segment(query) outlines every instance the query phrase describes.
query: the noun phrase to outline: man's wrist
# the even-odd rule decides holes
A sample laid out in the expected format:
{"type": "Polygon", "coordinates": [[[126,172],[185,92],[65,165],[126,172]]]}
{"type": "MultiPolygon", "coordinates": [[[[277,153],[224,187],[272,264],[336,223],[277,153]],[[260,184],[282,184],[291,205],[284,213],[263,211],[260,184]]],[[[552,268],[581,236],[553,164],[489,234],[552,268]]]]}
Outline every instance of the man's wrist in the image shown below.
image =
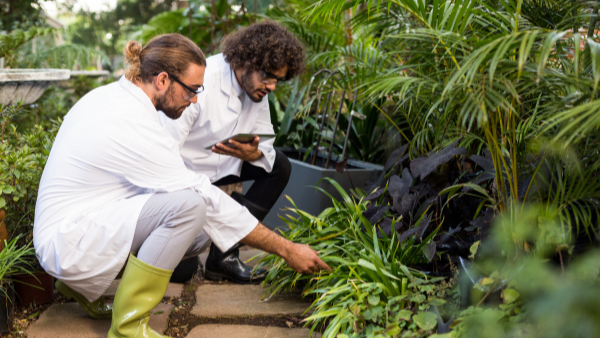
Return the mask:
{"type": "Polygon", "coordinates": [[[281,245],[278,246],[278,251],[276,254],[281,257],[285,259],[286,261],[291,251],[291,246],[295,244],[294,243],[282,237],[281,236],[282,242],[281,240],[281,245]]]}
{"type": "Polygon", "coordinates": [[[250,161],[255,161],[261,158],[263,155],[262,151],[259,149],[257,149],[257,151],[258,155],[252,160],[250,161]]]}

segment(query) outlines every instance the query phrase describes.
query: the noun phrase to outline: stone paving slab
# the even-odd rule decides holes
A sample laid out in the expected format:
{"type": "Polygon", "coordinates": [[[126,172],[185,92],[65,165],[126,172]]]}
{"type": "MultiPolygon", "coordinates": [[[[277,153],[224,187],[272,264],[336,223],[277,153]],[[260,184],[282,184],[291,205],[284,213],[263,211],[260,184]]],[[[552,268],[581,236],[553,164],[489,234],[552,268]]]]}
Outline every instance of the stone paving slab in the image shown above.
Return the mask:
{"type": "MultiPolygon", "coordinates": [[[[231,325],[211,324],[209,325],[201,325],[197,326],[189,332],[186,338],[212,338],[216,337],[239,338],[309,338],[310,329],[270,327],[243,325],[231,325]]],[[[311,338],[318,338],[322,336],[314,332],[311,338]]]]}
{"type": "MultiPolygon", "coordinates": [[[[97,320],[90,318],[78,304],[74,303],[54,304],[41,314],[39,319],[26,330],[27,338],[106,338],[111,324],[111,319],[101,320],[97,320]]],[[[171,304],[159,304],[152,312],[163,312],[158,314],[152,314],[150,318],[149,324],[156,332],[163,333],[168,325],[168,318],[171,311],[175,306],[171,304]]]]}
{"type": "MultiPolygon", "coordinates": [[[[182,292],[184,287],[184,284],[174,283],[169,283],[164,297],[168,298],[171,297],[177,298],[181,297],[182,292]]],[[[114,280],[106,291],[105,291],[103,295],[106,296],[115,296],[120,280],[114,280]]]]}
{"type": "MultiPolygon", "coordinates": [[[[259,254],[264,253],[264,251],[256,249],[252,249],[250,250],[240,250],[240,257],[241,261],[246,263],[248,265],[253,267],[258,263],[259,259],[256,259],[252,261],[248,262],[246,262],[246,261],[255,256],[259,254]]],[[[208,251],[205,252],[199,255],[199,257],[203,266],[205,266],[205,263],[208,255],[208,251]]]]}
{"type": "Polygon", "coordinates": [[[261,298],[266,291],[261,285],[240,285],[229,283],[221,284],[206,284],[200,285],[196,291],[196,303],[191,310],[191,314],[201,317],[233,317],[237,316],[248,317],[271,316],[283,315],[300,316],[310,306],[310,302],[304,301],[296,297],[280,294],[275,295],[267,301],[261,301],[261,298]]]}

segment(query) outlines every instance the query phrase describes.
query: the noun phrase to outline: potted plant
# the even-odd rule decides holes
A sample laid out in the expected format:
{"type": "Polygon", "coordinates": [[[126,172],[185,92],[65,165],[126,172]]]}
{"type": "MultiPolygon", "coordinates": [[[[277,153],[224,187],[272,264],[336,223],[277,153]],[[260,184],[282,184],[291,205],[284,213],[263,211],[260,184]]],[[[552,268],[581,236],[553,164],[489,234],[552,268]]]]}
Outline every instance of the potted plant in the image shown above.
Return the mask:
{"type": "Polygon", "coordinates": [[[8,242],[4,241],[4,247],[0,254],[0,333],[8,332],[12,326],[13,313],[13,309],[15,298],[13,275],[22,274],[32,275],[33,267],[30,262],[29,257],[35,254],[34,248],[31,245],[32,241],[24,245],[19,245],[20,240],[24,237],[20,235],[15,237],[8,242]]]}
{"type": "MultiPolygon", "coordinates": [[[[290,180],[282,195],[290,197],[294,202],[295,206],[286,198],[279,199],[264,220],[264,224],[272,228],[285,228],[285,223],[280,217],[283,209],[296,207],[311,214],[316,215],[332,205],[332,199],[314,188],[318,186],[337,199],[342,198],[336,188],[323,178],[332,178],[345,190],[370,188],[383,171],[383,166],[375,164],[383,160],[384,146],[382,141],[383,129],[379,127],[379,112],[375,106],[383,104],[383,99],[375,104],[357,101],[358,96],[356,90],[350,96],[347,77],[340,71],[333,71],[322,69],[313,75],[311,82],[303,88],[299,88],[299,79],[295,80],[284,111],[280,109],[281,104],[273,95],[269,95],[269,103],[272,114],[271,118],[280,122],[274,125],[274,129],[278,136],[274,144],[276,148],[287,156],[292,166],[290,180]],[[316,92],[311,92],[312,83],[318,83],[316,92]],[[322,81],[313,80],[320,74],[322,81]]],[[[244,193],[250,187],[251,183],[244,183],[244,193]]]]}

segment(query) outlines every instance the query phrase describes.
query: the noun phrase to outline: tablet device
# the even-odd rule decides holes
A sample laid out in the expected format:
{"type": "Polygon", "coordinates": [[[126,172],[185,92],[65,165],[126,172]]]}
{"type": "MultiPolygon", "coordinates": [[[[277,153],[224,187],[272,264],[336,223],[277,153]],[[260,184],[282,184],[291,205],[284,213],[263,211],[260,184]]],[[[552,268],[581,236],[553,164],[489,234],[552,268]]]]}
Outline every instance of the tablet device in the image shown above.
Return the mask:
{"type": "Polygon", "coordinates": [[[204,148],[206,149],[210,149],[214,146],[219,143],[224,143],[222,144],[228,145],[228,140],[232,139],[241,143],[247,143],[251,142],[257,135],[260,139],[260,142],[271,139],[276,137],[276,134],[252,134],[240,133],[233,136],[230,136],[224,139],[206,147],[204,148]]]}

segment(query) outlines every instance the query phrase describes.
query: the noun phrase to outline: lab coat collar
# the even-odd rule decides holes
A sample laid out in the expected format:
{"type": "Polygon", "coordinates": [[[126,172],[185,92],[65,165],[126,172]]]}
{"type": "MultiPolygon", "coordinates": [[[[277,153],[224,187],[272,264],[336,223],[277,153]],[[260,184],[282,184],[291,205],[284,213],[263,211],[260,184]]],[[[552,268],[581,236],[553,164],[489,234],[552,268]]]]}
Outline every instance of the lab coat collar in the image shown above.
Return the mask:
{"type": "Polygon", "coordinates": [[[143,104],[148,112],[149,112],[152,119],[159,123],[160,123],[159,114],[151,100],[145,92],[140,88],[127,79],[123,76],[119,79],[119,84],[126,90],[130,93],[143,104]]]}
{"type": "Polygon", "coordinates": [[[232,92],[233,81],[238,81],[234,79],[235,75],[229,63],[223,60],[223,62],[221,65],[222,69],[221,84],[221,89],[225,94],[229,96],[228,104],[228,108],[232,111],[238,114],[240,113],[242,108],[242,104],[237,95],[232,92]]]}

